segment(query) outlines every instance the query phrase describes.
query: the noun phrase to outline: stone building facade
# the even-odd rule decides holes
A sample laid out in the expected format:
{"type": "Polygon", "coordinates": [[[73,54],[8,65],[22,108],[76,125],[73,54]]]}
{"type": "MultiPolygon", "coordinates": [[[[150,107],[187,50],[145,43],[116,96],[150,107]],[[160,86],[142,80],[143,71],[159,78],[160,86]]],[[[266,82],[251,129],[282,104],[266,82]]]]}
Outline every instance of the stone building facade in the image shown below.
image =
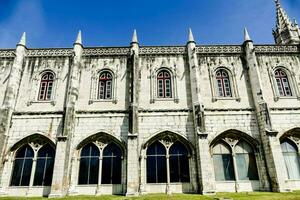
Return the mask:
{"type": "Polygon", "coordinates": [[[296,22],[292,22],[276,0],[277,24],[273,33],[276,45],[255,45],[245,29],[245,42],[240,45],[196,45],[190,29],[187,46],[140,46],[135,31],[129,47],[83,47],[80,31],[72,48],[34,49],[26,48],[26,37],[24,33],[16,49],[0,49],[0,100],[2,104],[0,112],[0,144],[1,152],[0,175],[0,195],[41,196],[57,197],[67,195],[91,195],[114,194],[135,195],[149,193],[190,193],[213,194],[220,191],[232,192],[249,191],[276,191],[281,192],[300,189],[300,165],[299,161],[300,135],[300,29],[296,22]]]}

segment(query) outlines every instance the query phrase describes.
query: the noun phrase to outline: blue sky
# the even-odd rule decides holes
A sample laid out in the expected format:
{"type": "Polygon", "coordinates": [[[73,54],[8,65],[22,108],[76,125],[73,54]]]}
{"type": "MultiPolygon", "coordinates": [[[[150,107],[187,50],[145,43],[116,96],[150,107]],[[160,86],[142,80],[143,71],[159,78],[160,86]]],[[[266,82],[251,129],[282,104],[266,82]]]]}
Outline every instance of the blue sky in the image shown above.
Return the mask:
{"type": "MultiPolygon", "coordinates": [[[[273,43],[272,29],[275,24],[275,7],[274,0],[0,0],[0,48],[14,48],[19,39],[22,32],[27,31],[27,44],[28,48],[51,47],[71,47],[76,37],[78,30],[82,30],[84,46],[124,46],[129,45],[133,29],[137,29],[140,45],[182,45],[186,44],[188,27],[192,28],[196,42],[200,44],[241,44],[243,39],[243,27],[247,27],[251,37],[255,43],[273,43]]],[[[281,0],[283,6],[291,18],[296,18],[300,23],[300,0],[281,0]]]]}

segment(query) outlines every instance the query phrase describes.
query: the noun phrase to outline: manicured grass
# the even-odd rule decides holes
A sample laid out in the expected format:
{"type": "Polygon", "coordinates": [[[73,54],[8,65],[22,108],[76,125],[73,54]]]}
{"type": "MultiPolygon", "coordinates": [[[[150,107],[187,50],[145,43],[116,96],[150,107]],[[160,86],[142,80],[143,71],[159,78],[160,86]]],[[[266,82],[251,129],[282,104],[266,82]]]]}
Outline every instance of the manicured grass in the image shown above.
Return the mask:
{"type": "MultiPolygon", "coordinates": [[[[238,200],[300,200],[300,191],[295,191],[297,192],[283,193],[260,192],[238,193],[219,193],[214,196],[205,196],[197,194],[174,194],[169,196],[165,194],[152,194],[136,197],[116,196],[118,195],[112,196],[101,196],[97,197],[93,196],[77,196],[61,198],[58,199],[69,200],[124,200],[212,200],[220,198],[238,200]]],[[[36,198],[22,197],[24,198],[16,197],[1,197],[0,200],[44,200],[48,198],[36,198]]]]}

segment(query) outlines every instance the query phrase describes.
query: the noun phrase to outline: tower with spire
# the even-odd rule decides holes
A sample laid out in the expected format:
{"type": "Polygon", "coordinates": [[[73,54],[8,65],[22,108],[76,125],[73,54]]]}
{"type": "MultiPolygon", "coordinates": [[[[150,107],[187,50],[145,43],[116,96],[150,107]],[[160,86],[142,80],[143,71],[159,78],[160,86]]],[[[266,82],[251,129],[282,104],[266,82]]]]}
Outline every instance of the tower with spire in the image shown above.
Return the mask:
{"type": "Polygon", "coordinates": [[[300,30],[296,20],[292,21],[290,19],[283,8],[282,7],[280,3],[280,0],[275,0],[276,8],[276,26],[274,31],[273,29],[273,34],[275,41],[275,43],[279,45],[290,44],[299,44],[300,42],[300,30]]]}

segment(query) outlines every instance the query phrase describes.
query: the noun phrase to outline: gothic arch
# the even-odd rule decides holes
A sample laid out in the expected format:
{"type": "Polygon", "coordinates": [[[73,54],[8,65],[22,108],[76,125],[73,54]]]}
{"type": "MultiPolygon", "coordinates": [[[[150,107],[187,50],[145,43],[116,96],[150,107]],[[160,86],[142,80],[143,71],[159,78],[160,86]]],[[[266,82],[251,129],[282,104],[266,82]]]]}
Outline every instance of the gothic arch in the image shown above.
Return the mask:
{"type": "Polygon", "coordinates": [[[255,151],[257,151],[259,145],[259,141],[248,134],[239,130],[234,129],[230,129],[225,131],[215,136],[210,142],[210,146],[212,147],[218,142],[221,140],[227,140],[229,141],[225,143],[235,142],[236,145],[240,140],[243,140],[250,144],[255,151]]]}
{"type": "Polygon", "coordinates": [[[116,143],[121,149],[122,151],[123,156],[125,156],[126,151],[126,147],[125,143],[117,138],[111,134],[104,132],[101,131],[101,132],[96,133],[89,136],[80,141],[76,146],[76,150],[79,150],[87,144],[91,142],[99,141],[100,142],[108,144],[112,142],[116,143]]]}
{"type": "Polygon", "coordinates": [[[165,131],[161,131],[156,133],[147,139],[146,142],[143,143],[142,147],[143,149],[147,149],[147,147],[156,141],[165,141],[165,143],[172,142],[170,143],[174,143],[177,141],[181,142],[188,150],[190,155],[193,155],[194,153],[194,148],[192,144],[187,138],[178,133],[172,131],[166,130],[165,131]]]}
{"type": "Polygon", "coordinates": [[[291,129],[290,129],[282,134],[279,139],[281,140],[279,141],[282,141],[286,139],[289,140],[299,147],[300,147],[300,127],[295,127],[291,129]]]}
{"type": "Polygon", "coordinates": [[[18,149],[22,146],[29,143],[35,142],[45,144],[43,143],[47,143],[50,144],[54,149],[56,145],[54,141],[49,137],[43,134],[44,133],[36,132],[38,133],[31,134],[27,136],[26,136],[18,141],[13,145],[9,149],[9,151],[14,151],[18,149]]]}

